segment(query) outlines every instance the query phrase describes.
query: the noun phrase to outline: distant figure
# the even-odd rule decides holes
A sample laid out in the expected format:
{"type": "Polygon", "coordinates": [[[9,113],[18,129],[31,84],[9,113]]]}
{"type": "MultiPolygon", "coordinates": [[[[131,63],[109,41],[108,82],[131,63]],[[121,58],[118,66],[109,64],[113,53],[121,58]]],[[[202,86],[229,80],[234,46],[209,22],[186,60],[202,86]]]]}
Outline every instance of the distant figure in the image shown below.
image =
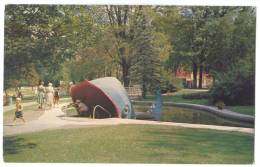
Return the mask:
{"type": "Polygon", "coordinates": [[[70,95],[72,87],[74,86],[73,82],[71,82],[69,83],[69,87],[68,91],[69,95],[70,95]]]}
{"type": "Polygon", "coordinates": [[[79,115],[86,115],[86,113],[88,117],[90,115],[89,111],[88,113],[89,110],[86,104],[80,101],[81,100],[76,100],[75,104],[75,108],[76,108],[79,115]]]}
{"type": "Polygon", "coordinates": [[[13,122],[13,125],[15,125],[16,121],[17,118],[22,119],[22,120],[25,124],[25,120],[24,120],[22,111],[23,109],[21,102],[21,98],[16,98],[16,107],[15,114],[13,122]]]}
{"type": "Polygon", "coordinates": [[[17,98],[18,98],[22,99],[23,95],[22,94],[21,89],[18,89],[17,94],[17,98]]]}
{"type": "Polygon", "coordinates": [[[146,111],[152,113],[153,113],[155,108],[155,104],[154,103],[150,106],[150,110],[146,111]]]}
{"type": "Polygon", "coordinates": [[[38,98],[38,88],[34,90],[35,99],[37,100],[38,98]]]}
{"type": "Polygon", "coordinates": [[[129,112],[129,106],[130,105],[126,104],[125,105],[123,112],[122,118],[126,118],[128,116],[129,112]]]}
{"type": "Polygon", "coordinates": [[[50,106],[52,109],[53,105],[53,100],[54,94],[54,90],[52,86],[52,83],[49,83],[47,88],[46,89],[46,105],[50,106]]]}
{"type": "Polygon", "coordinates": [[[59,94],[59,90],[57,87],[54,91],[54,95],[53,102],[55,108],[56,104],[58,107],[59,103],[59,97],[60,99],[59,94]]]}
{"type": "Polygon", "coordinates": [[[37,108],[42,109],[44,103],[45,93],[45,89],[43,85],[44,84],[42,81],[41,83],[38,87],[37,91],[38,95],[37,97],[37,101],[39,105],[39,107],[37,108]]]}

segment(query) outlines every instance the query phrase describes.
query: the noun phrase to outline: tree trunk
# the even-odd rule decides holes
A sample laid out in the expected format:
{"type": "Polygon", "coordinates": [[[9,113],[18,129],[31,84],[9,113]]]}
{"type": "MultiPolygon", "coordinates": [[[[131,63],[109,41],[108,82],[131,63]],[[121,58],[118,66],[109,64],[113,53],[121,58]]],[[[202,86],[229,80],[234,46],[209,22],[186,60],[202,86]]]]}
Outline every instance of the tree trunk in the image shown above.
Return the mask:
{"type": "Polygon", "coordinates": [[[193,86],[191,87],[196,88],[197,88],[197,70],[198,72],[197,64],[195,63],[193,63],[193,86]]]}
{"type": "Polygon", "coordinates": [[[142,87],[142,95],[143,99],[146,99],[146,93],[147,89],[146,91],[146,86],[143,82],[142,87]]]}
{"type": "Polygon", "coordinates": [[[202,89],[203,77],[203,65],[200,65],[199,70],[199,88],[202,89]]]}
{"type": "Polygon", "coordinates": [[[212,76],[213,80],[212,86],[214,86],[216,81],[216,79],[214,75],[212,76]]]}
{"type": "Polygon", "coordinates": [[[130,83],[129,74],[129,70],[130,66],[129,62],[126,57],[125,54],[125,48],[121,48],[120,47],[119,52],[121,59],[122,72],[122,76],[123,82],[125,87],[129,87],[129,81],[130,83]]]}
{"type": "Polygon", "coordinates": [[[131,30],[131,26],[128,23],[129,17],[131,14],[130,6],[114,6],[108,5],[107,4],[106,9],[108,16],[108,18],[114,34],[116,38],[119,45],[118,51],[118,55],[120,59],[120,63],[119,63],[122,70],[122,72],[120,78],[123,82],[124,86],[127,87],[129,86],[130,80],[129,74],[130,74],[129,70],[131,65],[130,61],[131,60],[127,58],[126,51],[124,50],[126,50],[125,46],[121,46],[122,42],[125,42],[129,40],[129,39],[132,40],[130,37],[132,36],[125,32],[129,31],[127,30],[128,26],[131,30]]]}
{"type": "Polygon", "coordinates": [[[129,87],[129,81],[130,83],[129,76],[129,69],[127,65],[125,64],[122,65],[123,77],[122,75],[124,85],[125,87],[129,87]]]}
{"type": "Polygon", "coordinates": [[[4,89],[4,91],[7,98],[9,96],[7,90],[8,89],[4,89]]]}
{"type": "Polygon", "coordinates": [[[116,77],[120,79],[121,81],[121,79],[120,76],[121,78],[120,74],[120,70],[121,66],[119,64],[117,65],[116,66],[116,77]]]}

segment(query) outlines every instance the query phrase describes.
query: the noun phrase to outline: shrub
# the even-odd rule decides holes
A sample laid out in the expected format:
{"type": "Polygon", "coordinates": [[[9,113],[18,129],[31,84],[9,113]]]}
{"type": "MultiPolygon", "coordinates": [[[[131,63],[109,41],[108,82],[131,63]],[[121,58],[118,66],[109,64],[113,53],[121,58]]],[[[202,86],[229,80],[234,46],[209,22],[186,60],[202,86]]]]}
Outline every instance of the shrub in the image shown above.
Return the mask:
{"type": "Polygon", "coordinates": [[[207,92],[199,92],[199,93],[185,94],[184,94],[181,96],[185,99],[209,99],[210,98],[210,94],[207,92]]]}
{"type": "Polygon", "coordinates": [[[255,91],[255,82],[254,71],[250,65],[243,63],[239,63],[239,64],[232,66],[229,71],[226,72],[217,76],[215,85],[212,87],[210,91],[211,95],[211,100],[214,104],[219,101],[223,101],[225,104],[230,105],[254,105],[255,97],[254,93],[255,91]]]}
{"type": "Polygon", "coordinates": [[[182,80],[174,77],[173,74],[166,71],[162,71],[161,80],[161,89],[162,93],[173,92],[179,91],[179,90],[183,88],[183,84],[182,80]]]}
{"type": "Polygon", "coordinates": [[[219,101],[216,103],[216,107],[221,110],[222,109],[225,107],[225,103],[223,101],[219,101]]]}

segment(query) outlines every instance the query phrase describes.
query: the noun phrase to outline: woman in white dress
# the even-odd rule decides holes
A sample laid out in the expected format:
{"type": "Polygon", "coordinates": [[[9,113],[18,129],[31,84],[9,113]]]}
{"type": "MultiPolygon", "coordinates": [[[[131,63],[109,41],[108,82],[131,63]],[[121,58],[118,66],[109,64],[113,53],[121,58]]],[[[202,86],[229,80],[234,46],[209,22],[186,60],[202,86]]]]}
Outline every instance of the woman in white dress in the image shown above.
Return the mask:
{"type": "Polygon", "coordinates": [[[51,107],[53,106],[53,102],[54,90],[52,86],[52,83],[49,83],[47,88],[46,89],[46,104],[51,107]]]}
{"type": "Polygon", "coordinates": [[[44,103],[44,99],[45,89],[43,85],[45,83],[41,82],[41,85],[38,86],[37,92],[38,96],[37,97],[37,101],[39,105],[39,107],[37,108],[42,109],[44,103]]]}

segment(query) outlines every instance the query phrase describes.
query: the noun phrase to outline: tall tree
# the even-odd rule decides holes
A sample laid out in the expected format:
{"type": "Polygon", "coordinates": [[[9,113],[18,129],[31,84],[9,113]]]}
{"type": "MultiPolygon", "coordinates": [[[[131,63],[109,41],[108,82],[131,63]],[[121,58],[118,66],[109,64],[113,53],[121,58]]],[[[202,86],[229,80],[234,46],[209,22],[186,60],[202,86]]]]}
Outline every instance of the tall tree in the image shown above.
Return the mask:
{"type": "Polygon", "coordinates": [[[130,81],[130,77],[131,57],[132,55],[130,51],[130,47],[129,45],[133,39],[134,35],[134,30],[136,22],[136,19],[135,21],[137,15],[140,10],[140,5],[139,7],[135,6],[130,6],[126,5],[122,6],[107,5],[106,8],[107,13],[109,20],[110,26],[114,35],[116,39],[116,43],[115,44],[117,47],[117,54],[115,59],[116,59],[120,60],[118,61],[122,69],[122,78],[124,85],[125,86],[129,86],[130,81]]]}
{"type": "Polygon", "coordinates": [[[219,17],[212,21],[206,26],[208,33],[209,40],[208,45],[209,50],[208,55],[206,62],[211,74],[214,78],[218,74],[225,73],[230,69],[229,67],[241,61],[247,60],[248,64],[251,64],[252,70],[254,72],[255,48],[255,30],[256,26],[255,17],[255,9],[251,7],[235,7],[228,10],[228,11],[223,17],[219,17]]]}
{"type": "MultiPolygon", "coordinates": [[[[171,55],[167,63],[169,68],[172,68],[172,71],[176,71],[179,67],[190,69],[193,73],[193,87],[196,88],[197,86],[202,89],[202,82],[203,74],[206,69],[208,73],[209,67],[207,64],[209,57],[210,52],[212,52],[211,43],[216,43],[214,39],[211,39],[213,32],[218,31],[212,25],[216,24],[222,18],[233,10],[233,7],[206,7],[173,7],[165,8],[163,13],[158,19],[158,28],[160,25],[160,23],[166,24],[168,26],[162,26],[158,29],[163,29],[160,31],[166,32],[170,37],[172,44],[173,50],[171,55]]],[[[231,29],[225,25],[224,26],[228,28],[227,31],[231,29]]],[[[218,45],[220,46],[225,43],[220,43],[218,45]]],[[[223,30],[223,27],[218,27],[222,30],[223,30]]],[[[220,49],[218,52],[221,53],[220,49]]],[[[226,40],[225,44],[227,44],[226,40]]]]}
{"type": "Polygon", "coordinates": [[[140,84],[142,87],[142,94],[143,98],[146,98],[147,91],[149,90],[153,90],[160,85],[160,66],[159,53],[156,47],[154,46],[153,41],[154,36],[153,35],[151,26],[148,19],[145,15],[144,13],[140,13],[134,37],[133,44],[134,56],[132,60],[133,65],[132,65],[131,69],[132,73],[131,77],[135,82],[140,84]]]}
{"type": "MultiPolygon", "coordinates": [[[[5,82],[15,79],[21,80],[23,76],[20,71],[21,68],[26,68],[25,73],[32,71],[27,64],[34,64],[37,73],[39,73],[41,78],[48,80],[53,80],[57,73],[59,73],[64,61],[72,57],[76,54],[77,50],[86,46],[90,43],[94,36],[98,36],[96,29],[94,27],[94,23],[89,14],[88,9],[84,6],[73,6],[51,5],[7,5],[5,12],[5,57],[4,61],[5,65],[5,82]]],[[[9,85],[6,83],[5,87],[9,85]]]]}

